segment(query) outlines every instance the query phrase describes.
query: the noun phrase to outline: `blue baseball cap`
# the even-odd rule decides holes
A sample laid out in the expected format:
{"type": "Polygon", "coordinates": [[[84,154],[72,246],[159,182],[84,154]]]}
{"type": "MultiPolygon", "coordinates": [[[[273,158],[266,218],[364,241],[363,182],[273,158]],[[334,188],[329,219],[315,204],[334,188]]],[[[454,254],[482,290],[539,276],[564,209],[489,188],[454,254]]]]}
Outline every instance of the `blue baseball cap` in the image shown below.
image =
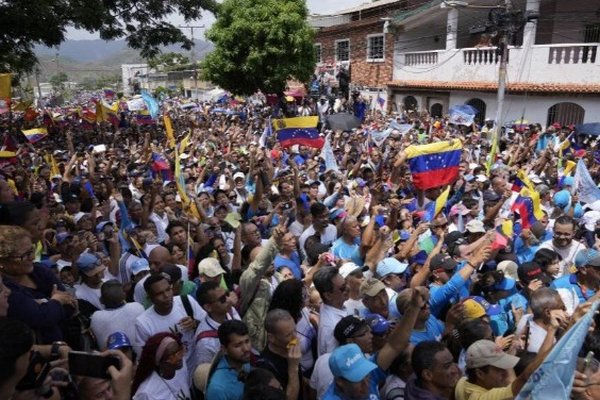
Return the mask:
{"type": "Polygon", "coordinates": [[[75,266],[84,274],[88,276],[92,276],[105,270],[105,267],[101,263],[100,259],[92,253],[82,253],[79,257],[75,263],[75,266]]]}
{"type": "Polygon", "coordinates": [[[67,240],[73,238],[73,236],[71,233],[67,232],[61,232],[56,235],[56,241],[58,245],[64,244],[63,243],[67,240]]]}
{"type": "Polygon", "coordinates": [[[126,347],[133,347],[127,335],[124,332],[118,331],[109,335],[107,339],[107,349],[114,350],[126,347]]]}
{"type": "Polygon", "coordinates": [[[396,259],[392,257],[382,259],[377,265],[376,270],[377,275],[382,278],[390,274],[401,274],[405,272],[408,267],[408,264],[402,263],[396,259]]]}
{"type": "Polygon", "coordinates": [[[135,275],[143,271],[150,271],[149,262],[144,258],[137,258],[131,265],[132,274],[135,275]]]}
{"type": "Polygon", "coordinates": [[[583,267],[588,265],[598,267],[600,266],[600,252],[596,250],[592,249],[583,249],[578,252],[575,258],[574,263],[577,268],[583,267]]]}
{"type": "Polygon", "coordinates": [[[366,359],[358,345],[354,344],[348,344],[339,347],[332,352],[329,361],[329,367],[334,377],[341,377],[351,382],[355,383],[360,382],[374,370],[377,368],[377,365],[366,359]]]}
{"type": "Polygon", "coordinates": [[[103,231],[106,225],[110,225],[114,227],[114,223],[111,221],[103,221],[98,224],[97,224],[96,228],[96,232],[99,233],[103,231]]]}
{"type": "Polygon", "coordinates": [[[553,200],[554,204],[561,209],[566,207],[568,204],[570,200],[570,193],[566,190],[562,190],[554,194],[553,200]]]}
{"type": "Polygon", "coordinates": [[[570,176],[566,176],[568,177],[564,177],[562,184],[563,187],[568,186],[573,186],[574,184],[574,178],[570,176]]]}
{"type": "Polygon", "coordinates": [[[494,287],[495,290],[504,291],[512,291],[516,286],[516,282],[513,278],[504,277],[501,281],[495,284],[494,287]]]}
{"type": "Polygon", "coordinates": [[[390,326],[390,322],[379,314],[373,313],[365,315],[365,319],[367,323],[371,328],[371,332],[375,335],[381,336],[385,334],[389,330],[390,326]]]}

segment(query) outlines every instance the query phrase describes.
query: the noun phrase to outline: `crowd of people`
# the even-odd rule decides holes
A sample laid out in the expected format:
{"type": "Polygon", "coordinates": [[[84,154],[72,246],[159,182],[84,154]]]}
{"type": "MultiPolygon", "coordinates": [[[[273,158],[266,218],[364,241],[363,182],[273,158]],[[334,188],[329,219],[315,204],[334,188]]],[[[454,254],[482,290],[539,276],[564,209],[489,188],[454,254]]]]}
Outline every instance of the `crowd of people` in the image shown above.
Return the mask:
{"type": "MultiPolygon", "coordinates": [[[[0,155],[0,399],[204,399],[213,400],[298,399],[473,400],[515,398],[561,337],[588,312],[600,288],[600,200],[584,196],[571,166],[580,159],[596,185],[600,180],[595,141],[559,124],[509,127],[498,137],[491,135],[491,124],[459,126],[415,112],[367,114],[358,129],[328,131],[325,112],[319,128],[331,153],[299,144],[284,148],[265,126],[276,119],[270,108],[236,101],[226,105],[202,104],[187,110],[162,104],[174,127],[174,144],[160,117],[151,125],[138,125],[124,112],[118,125],[103,123],[83,130],[81,120],[64,109],[40,110],[38,120],[24,121],[17,111],[4,126],[5,147],[0,155]],[[408,148],[452,141],[461,145],[456,175],[448,185],[420,190],[415,184],[408,148]],[[103,358],[118,361],[100,374],[89,374],[71,361],[76,351],[92,353],[101,366],[103,358]],[[49,116],[49,136],[31,145],[16,130],[35,127],[49,116]],[[514,209],[524,184],[539,197],[539,209],[514,209]],[[60,113],[66,115],[56,125],[50,120],[60,113]],[[372,132],[388,131],[383,140],[372,132]]],[[[593,324],[580,351],[583,367],[573,370],[574,384],[569,397],[588,400],[600,398],[600,372],[594,354],[600,354],[600,324],[593,324]]],[[[296,115],[323,113],[304,102],[296,115]]]]}

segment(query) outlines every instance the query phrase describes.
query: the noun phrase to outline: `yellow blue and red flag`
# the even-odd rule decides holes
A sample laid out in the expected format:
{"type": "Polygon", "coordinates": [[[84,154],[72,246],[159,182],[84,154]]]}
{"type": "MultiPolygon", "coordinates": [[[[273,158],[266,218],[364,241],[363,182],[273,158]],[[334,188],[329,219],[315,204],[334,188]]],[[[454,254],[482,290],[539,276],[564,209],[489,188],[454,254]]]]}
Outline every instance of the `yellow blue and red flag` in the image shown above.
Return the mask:
{"type": "Polygon", "coordinates": [[[273,121],[273,124],[276,131],[278,140],[283,148],[295,145],[302,145],[315,148],[322,148],[325,142],[324,138],[320,136],[317,128],[318,122],[318,116],[302,116],[304,117],[284,118],[273,121]]]}
{"type": "Polygon", "coordinates": [[[46,128],[33,128],[35,129],[23,130],[22,132],[25,136],[28,141],[33,144],[45,138],[48,134],[48,132],[46,128]]]}
{"type": "Polygon", "coordinates": [[[414,185],[421,190],[426,190],[432,188],[448,185],[454,182],[458,178],[460,161],[463,147],[460,140],[454,140],[421,145],[411,145],[404,150],[407,157],[414,185]]]}
{"type": "Polygon", "coordinates": [[[523,188],[513,204],[511,210],[518,213],[520,217],[523,229],[527,229],[534,223],[543,217],[543,213],[540,202],[539,194],[533,190],[527,188],[523,188]]]}
{"type": "Polygon", "coordinates": [[[448,186],[438,197],[435,202],[428,203],[425,207],[423,218],[424,222],[431,222],[435,217],[437,215],[445,208],[449,196],[450,190],[450,186],[448,186]]]}

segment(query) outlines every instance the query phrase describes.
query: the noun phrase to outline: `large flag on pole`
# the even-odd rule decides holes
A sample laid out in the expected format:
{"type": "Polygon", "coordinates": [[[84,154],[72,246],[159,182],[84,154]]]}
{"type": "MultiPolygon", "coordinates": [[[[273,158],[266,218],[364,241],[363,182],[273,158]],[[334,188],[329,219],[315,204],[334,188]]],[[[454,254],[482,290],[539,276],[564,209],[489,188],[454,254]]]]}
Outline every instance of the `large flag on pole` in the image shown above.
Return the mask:
{"type": "Polygon", "coordinates": [[[317,128],[318,120],[318,116],[306,116],[300,117],[279,119],[274,121],[274,126],[277,133],[278,140],[283,147],[289,147],[297,144],[315,148],[322,148],[324,144],[324,140],[319,134],[317,128]]]}
{"type": "Polygon", "coordinates": [[[178,192],[185,210],[190,212],[193,216],[199,220],[201,219],[201,217],[195,202],[191,200],[187,194],[185,186],[185,182],[184,177],[182,173],[181,162],[181,153],[185,152],[190,140],[190,134],[189,134],[183,138],[179,145],[179,149],[176,145],[175,148],[175,180],[178,192]]]}
{"type": "Polygon", "coordinates": [[[322,149],[321,154],[321,158],[323,158],[325,162],[326,172],[331,170],[336,171],[340,171],[331,145],[330,133],[325,139],[325,143],[322,149]]]}
{"type": "Polygon", "coordinates": [[[159,110],[159,106],[158,103],[154,97],[149,94],[146,90],[142,90],[141,94],[144,102],[145,103],[150,115],[151,115],[152,119],[155,119],[158,115],[159,110]]]}
{"type": "Polygon", "coordinates": [[[454,182],[458,177],[459,169],[459,165],[463,148],[460,140],[452,140],[422,145],[412,145],[406,148],[405,151],[409,164],[412,176],[413,182],[418,189],[424,190],[436,187],[448,185],[454,182]]]}
{"type": "Polygon", "coordinates": [[[525,385],[514,400],[562,400],[570,398],[574,376],[574,372],[577,367],[578,355],[592,322],[599,303],[595,302],[585,316],[575,323],[560,339],[555,345],[542,364],[530,377],[525,385]]]}
{"type": "Polygon", "coordinates": [[[171,119],[167,113],[163,117],[166,134],[168,141],[168,145],[170,148],[174,148],[176,144],[175,138],[174,136],[174,132],[171,119]]]}

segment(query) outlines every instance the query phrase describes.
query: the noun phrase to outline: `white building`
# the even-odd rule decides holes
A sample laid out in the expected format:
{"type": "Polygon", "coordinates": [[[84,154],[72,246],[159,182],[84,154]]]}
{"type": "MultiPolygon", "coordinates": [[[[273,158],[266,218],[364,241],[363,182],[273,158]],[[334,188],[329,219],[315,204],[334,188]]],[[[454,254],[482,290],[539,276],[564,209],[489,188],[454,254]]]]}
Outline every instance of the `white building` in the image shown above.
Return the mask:
{"type": "MultiPolygon", "coordinates": [[[[530,20],[515,36],[509,48],[507,75],[507,90],[503,111],[503,121],[524,119],[545,125],[557,122],[564,124],[600,121],[600,93],[600,2],[585,0],[512,0],[513,10],[529,11],[538,15],[537,19],[530,20]]],[[[479,119],[489,118],[494,119],[496,114],[499,58],[496,45],[497,38],[469,33],[471,27],[487,22],[490,10],[471,6],[498,5],[498,0],[471,0],[467,2],[434,0],[409,12],[400,13],[394,20],[395,37],[393,81],[388,84],[388,93],[396,108],[426,110],[434,116],[442,116],[452,106],[458,104],[470,104],[480,111],[479,119]]]]}
{"type": "Polygon", "coordinates": [[[142,78],[148,74],[149,70],[148,64],[121,64],[122,78],[122,82],[123,92],[125,96],[130,96],[138,90],[144,82],[142,78]]]}

